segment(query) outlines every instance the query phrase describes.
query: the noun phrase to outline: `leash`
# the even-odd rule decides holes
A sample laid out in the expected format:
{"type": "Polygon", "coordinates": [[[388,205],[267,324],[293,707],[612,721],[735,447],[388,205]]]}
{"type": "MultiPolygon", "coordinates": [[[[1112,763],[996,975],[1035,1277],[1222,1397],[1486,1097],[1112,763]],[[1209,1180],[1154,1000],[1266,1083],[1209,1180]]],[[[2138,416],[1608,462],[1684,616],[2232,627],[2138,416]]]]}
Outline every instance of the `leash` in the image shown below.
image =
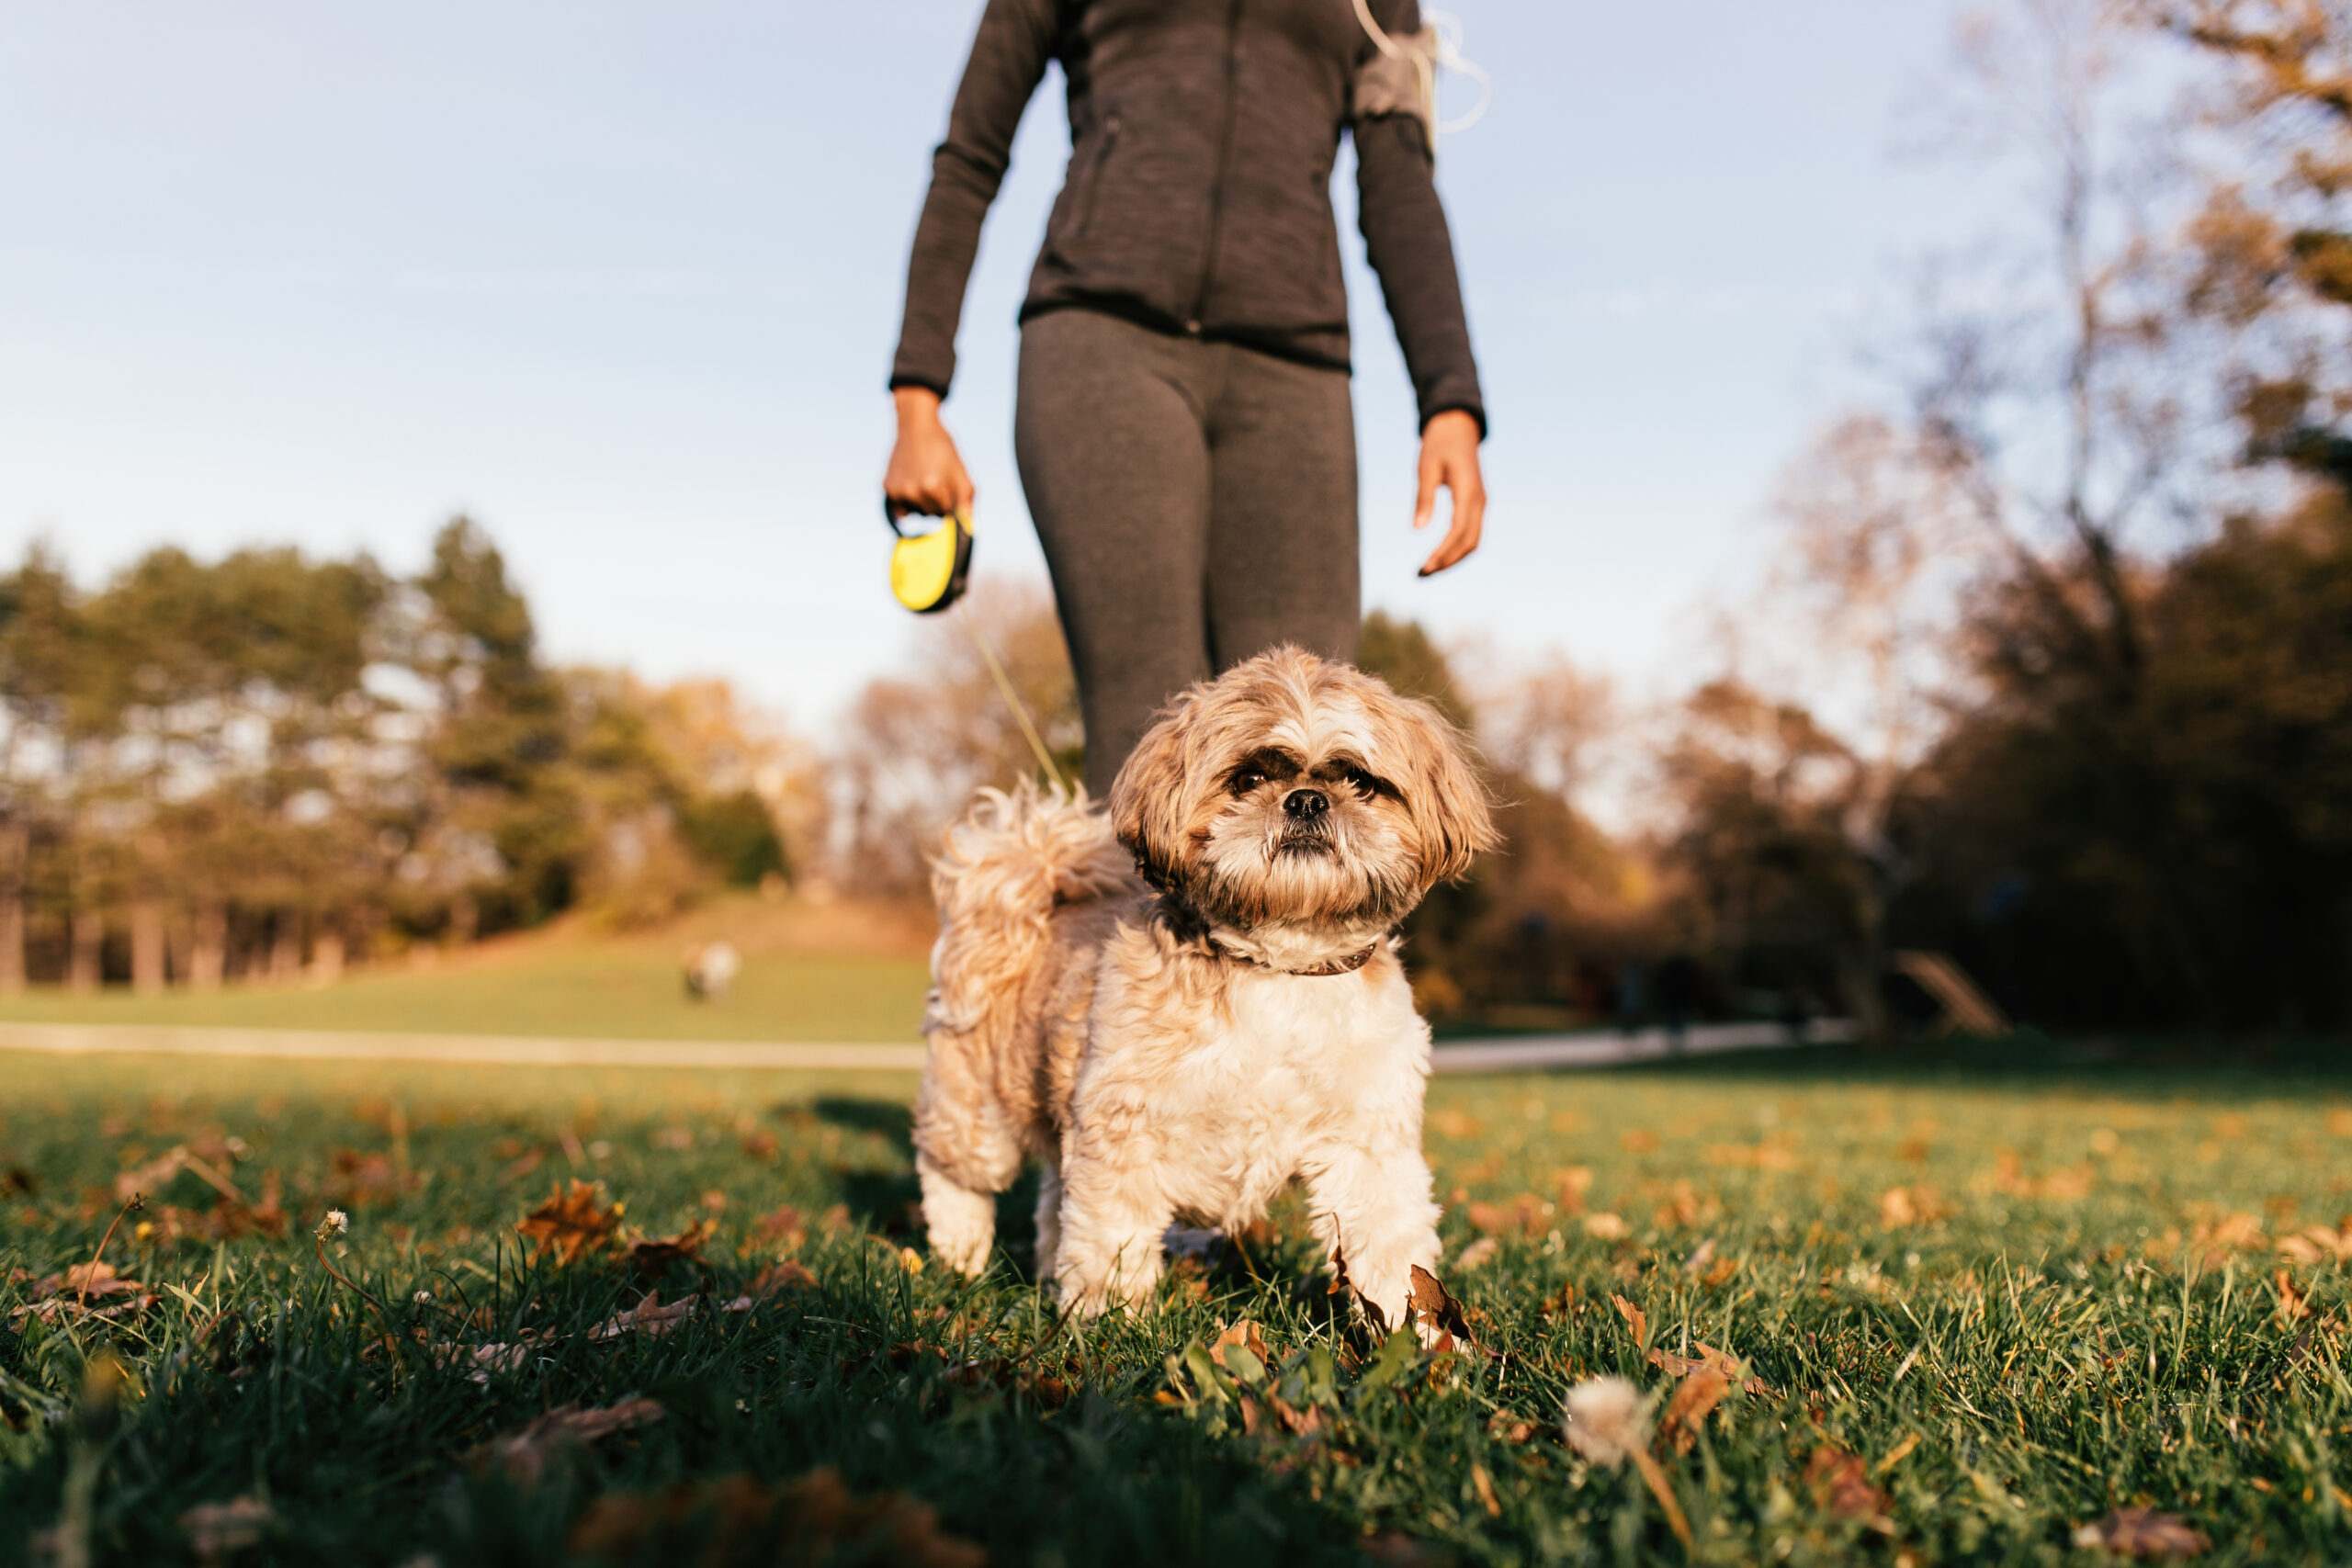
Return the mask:
{"type": "Polygon", "coordinates": [[[963,624],[981,653],[995,684],[1017,720],[1020,728],[1041,769],[1057,790],[1069,794],[1069,786],[976,617],[967,608],[956,618],[963,624]]]}

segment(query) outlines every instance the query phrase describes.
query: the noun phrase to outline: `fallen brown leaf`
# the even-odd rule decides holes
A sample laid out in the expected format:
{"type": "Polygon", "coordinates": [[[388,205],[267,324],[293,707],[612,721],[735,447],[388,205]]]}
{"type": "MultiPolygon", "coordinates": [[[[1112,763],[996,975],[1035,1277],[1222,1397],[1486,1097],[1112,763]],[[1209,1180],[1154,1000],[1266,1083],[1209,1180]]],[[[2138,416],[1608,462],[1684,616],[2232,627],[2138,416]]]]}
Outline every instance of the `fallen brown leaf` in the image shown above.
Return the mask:
{"type": "Polygon", "coordinates": [[[1822,1507],[1842,1517],[1883,1520],[1890,1498],[1869,1482],[1863,1462],[1857,1456],[1826,1444],[1816,1448],[1808,1463],[1804,1479],[1822,1507]]]}
{"type": "Polygon", "coordinates": [[[1666,1411],[1660,1434],[1679,1453],[1688,1454],[1695,1445],[1706,1417],[1716,1408],[1732,1386],[1729,1379],[1711,1361],[1682,1378],[1666,1411]]]}
{"type": "Polygon", "coordinates": [[[227,1562],[237,1553],[260,1544],[276,1517],[267,1503],[256,1496],[247,1495],[222,1502],[200,1505],[180,1513],[176,1521],[198,1563],[206,1568],[227,1562]]]}
{"type": "Polygon", "coordinates": [[[667,1238],[641,1238],[628,1245],[623,1261],[634,1272],[657,1275],[678,1264],[702,1265],[701,1249],[718,1231],[717,1221],[707,1218],[692,1224],[679,1235],[667,1238]]]}
{"type": "Polygon", "coordinates": [[[96,1259],[40,1279],[24,1280],[28,1303],[11,1312],[12,1322],[31,1317],[53,1325],[69,1318],[117,1322],[140,1314],[162,1299],[139,1281],[120,1276],[111,1265],[96,1259]]]}
{"type": "Polygon", "coordinates": [[[2337,1230],[2318,1224],[2281,1238],[2278,1245],[2278,1251],[2291,1261],[2305,1266],[2326,1262],[2352,1262],[2352,1224],[2346,1224],[2337,1230]]]}
{"type": "Polygon", "coordinates": [[[1627,1322],[1637,1345],[1646,1346],[1648,1337],[1646,1317],[1645,1313],[1621,1295],[1611,1295],[1611,1302],[1617,1311],[1627,1322]]]}
{"type": "Polygon", "coordinates": [[[707,1483],[682,1483],[658,1494],[599,1497],[571,1529],[566,1544],[576,1556],[605,1562],[657,1562],[694,1568],[766,1568],[775,1563],[866,1562],[902,1568],[984,1568],[986,1554],[978,1546],[940,1531],[934,1509],[899,1492],[860,1497],[847,1490],[837,1472],[826,1467],[775,1488],[739,1475],[707,1483]]]}
{"type": "Polygon", "coordinates": [[[1273,1360],[1258,1324],[1252,1320],[1241,1319],[1222,1329],[1209,1348],[1212,1359],[1218,1365],[1250,1382],[1258,1382],[1273,1360]],[[1227,1358],[1230,1349],[1239,1349],[1255,1360],[1256,1375],[1252,1377],[1247,1365],[1238,1366],[1227,1358]]]}
{"type": "Polygon", "coordinates": [[[1532,1194],[1522,1192],[1502,1203],[1474,1202],[1467,1206],[1467,1216],[1474,1228],[1487,1236],[1516,1235],[1530,1237],[1541,1236],[1549,1229],[1554,1206],[1532,1194]]]}
{"type": "Polygon", "coordinates": [[[753,1221],[752,1235],[760,1242],[782,1247],[787,1250],[796,1250],[807,1241],[807,1227],[799,1210],[786,1204],[753,1221]]]}
{"type": "Polygon", "coordinates": [[[495,1438],[469,1455],[478,1473],[495,1468],[514,1485],[525,1489],[536,1484],[549,1466],[562,1453],[580,1449],[611,1434],[662,1419],[666,1413],[658,1401],[644,1397],[626,1397],[608,1406],[589,1409],[573,1403],[547,1412],[516,1431],[495,1438]]]}
{"type": "Polygon", "coordinates": [[[517,1232],[534,1244],[533,1264],[553,1252],[560,1263],[569,1265],[584,1253],[601,1250],[612,1244],[627,1206],[618,1202],[606,1209],[599,1204],[596,1186],[574,1178],[567,1190],[558,1190],[516,1225],[517,1232]]]}
{"type": "Polygon", "coordinates": [[[657,1336],[668,1333],[695,1313],[701,1301],[699,1296],[691,1295],[666,1306],[662,1303],[658,1292],[649,1292],[636,1306],[607,1320],[588,1333],[591,1340],[610,1339],[628,1333],[641,1333],[657,1336]]]}
{"type": "Polygon", "coordinates": [[[2210,1548],[2209,1539],[2174,1516],[2139,1507],[2118,1508],[2098,1523],[2079,1527],[2074,1534],[2074,1545],[2084,1550],[2099,1550],[2140,1559],[2177,1558],[2198,1555],[2210,1548]]]}
{"type": "Polygon", "coordinates": [[[812,1289],[818,1286],[818,1279],[808,1269],[796,1260],[787,1258],[772,1263],[752,1280],[744,1295],[729,1303],[729,1311],[746,1311],[758,1303],[786,1289],[812,1289]]]}
{"type": "Polygon", "coordinates": [[[1439,1331],[1438,1341],[1430,1348],[1441,1353],[1453,1349],[1457,1341],[1476,1347],[1476,1342],[1460,1303],[1435,1276],[1416,1264],[1410,1269],[1410,1314],[1435,1326],[1439,1331]]]}

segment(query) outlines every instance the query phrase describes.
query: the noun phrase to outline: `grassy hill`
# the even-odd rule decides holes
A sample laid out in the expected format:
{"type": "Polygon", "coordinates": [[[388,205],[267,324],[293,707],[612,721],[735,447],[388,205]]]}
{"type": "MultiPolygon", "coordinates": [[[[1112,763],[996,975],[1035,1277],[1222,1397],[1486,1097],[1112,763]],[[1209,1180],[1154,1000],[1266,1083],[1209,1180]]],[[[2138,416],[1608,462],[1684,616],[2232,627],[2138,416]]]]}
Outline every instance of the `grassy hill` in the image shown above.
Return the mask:
{"type": "Polygon", "coordinates": [[[204,996],[179,990],[141,998],[120,987],[82,996],[46,987],[0,1001],[0,1021],[130,1024],[610,1038],[907,1043],[917,1038],[927,976],[924,951],[930,933],[914,912],[857,905],[772,904],[746,896],[723,899],[655,932],[612,933],[575,921],[449,953],[424,952],[358,970],[331,987],[239,985],[204,996]],[[699,1002],[686,996],[680,975],[684,949],[723,936],[745,957],[732,997],[722,1003],[699,1002]]]}

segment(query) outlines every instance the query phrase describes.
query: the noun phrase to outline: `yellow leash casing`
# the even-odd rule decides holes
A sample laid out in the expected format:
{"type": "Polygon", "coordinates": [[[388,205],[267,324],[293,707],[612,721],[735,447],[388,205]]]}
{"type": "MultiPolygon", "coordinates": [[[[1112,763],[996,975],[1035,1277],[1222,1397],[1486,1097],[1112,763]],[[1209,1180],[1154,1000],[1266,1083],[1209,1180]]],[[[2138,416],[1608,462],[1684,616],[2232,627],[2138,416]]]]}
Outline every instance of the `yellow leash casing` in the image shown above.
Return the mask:
{"type": "MultiPolygon", "coordinates": [[[[937,529],[912,537],[900,532],[891,554],[890,579],[893,594],[904,607],[922,615],[944,610],[965,592],[970,566],[974,536],[968,520],[960,513],[949,515],[937,529]]],[[[889,518],[895,533],[899,530],[896,516],[889,518]]]]}

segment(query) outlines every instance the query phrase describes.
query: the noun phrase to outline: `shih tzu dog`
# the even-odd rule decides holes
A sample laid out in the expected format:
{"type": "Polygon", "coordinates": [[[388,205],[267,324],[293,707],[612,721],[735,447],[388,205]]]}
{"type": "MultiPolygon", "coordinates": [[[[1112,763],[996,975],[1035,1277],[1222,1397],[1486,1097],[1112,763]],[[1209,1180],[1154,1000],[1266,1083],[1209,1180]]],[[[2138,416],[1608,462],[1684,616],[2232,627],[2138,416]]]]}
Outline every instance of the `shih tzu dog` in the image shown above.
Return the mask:
{"type": "Polygon", "coordinates": [[[929,1242],[941,1259],[969,1275],[983,1270],[993,1241],[994,1201],[1033,1157],[1044,1167],[1036,1213],[1038,1267],[1084,1314],[1148,1303],[1161,1269],[1163,1234],[1177,1220],[1233,1231],[1256,1220],[1294,1177],[1306,1182],[1315,1234],[1371,1312],[1405,1324],[1412,1268],[1436,1269],[1438,1213],[1420,1137],[1430,1042],[1394,950],[1394,929],[1428,892],[1495,841],[1488,799],[1460,733],[1436,710],[1352,668],[1283,647],[1180,694],[1116,775],[1105,813],[1078,795],[989,792],[950,836],[933,874],[940,919],[914,1136],[929,1242]]]}

